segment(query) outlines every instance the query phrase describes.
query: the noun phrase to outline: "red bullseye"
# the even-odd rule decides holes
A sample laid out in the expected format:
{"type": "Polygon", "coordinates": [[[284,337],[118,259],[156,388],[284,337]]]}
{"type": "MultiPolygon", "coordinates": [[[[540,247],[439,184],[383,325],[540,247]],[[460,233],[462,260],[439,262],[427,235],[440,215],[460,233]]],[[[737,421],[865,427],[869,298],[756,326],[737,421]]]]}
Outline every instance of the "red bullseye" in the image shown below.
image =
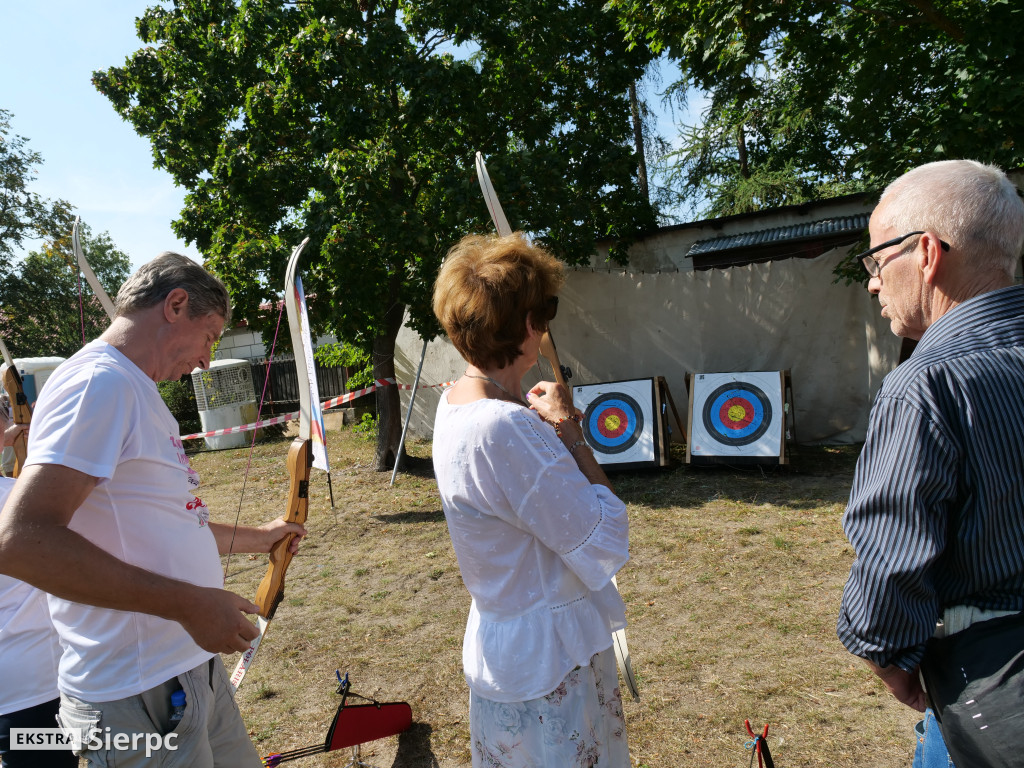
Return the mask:
{"type": "Polygon", "coordinates": [[[722,423],[732,429],[742,430],[751,423],[755,416],[755,410],[752,404],[748,400],[738,397],[733,397],[726,400],[719,409],[719,417],[722,423]]]}
{"type": "Polygon", "coordinates": [[[597,418],[597,427],[600,434],[606,438],[616,438],[625,433],[629,426],[627,414],[621,409],[613,406],[605,409],[600,412],[597,418]]]}

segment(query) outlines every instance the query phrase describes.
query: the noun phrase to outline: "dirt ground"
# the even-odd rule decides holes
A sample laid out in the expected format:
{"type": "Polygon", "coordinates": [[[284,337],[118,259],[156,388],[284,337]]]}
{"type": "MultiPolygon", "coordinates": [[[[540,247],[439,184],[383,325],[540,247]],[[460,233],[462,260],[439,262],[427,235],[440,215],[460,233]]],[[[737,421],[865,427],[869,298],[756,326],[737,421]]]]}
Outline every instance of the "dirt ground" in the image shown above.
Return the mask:
{"type": "MultiPolygon", "coordinates": [[[[745,767],[752,763],[743,719],[759,730],[770,723],[768,741],[778,768],[805,766],[894,768],[911,764],[915,714],[894,701],[861,663],[847,654],[834,635],[835,619],[852,553],[839,524],[852,477],[857,448],[799,448],[788,467],[698,468],[679,463],[669,469],[614,474],[611,481],[630,509],[632,558],[617,577],[627,608],[629,642],[642,700],[624,702],[633,766],[745,767]]],[[[390,488],[390,475],[367,469],[373,447],[349,428],[333,428],[328,434],[336,508],[331,511],[325,473],[313,470],[308,539],[288,570],[285,596],[252,669],[239,690],[238,702],[261,754],[321,743],[337,706],[335,671],[349,672],[353,692],[385,701],[408,701],[415,723],[405,734],[365,744],[361,757],[377,767],[468,767],[468,690],[461,674],[461,643],[469,603],[448,537],[429,458],[429,444],[410,444],[411,459],[390,488]]],[[[281,513],[287,493],[286,440],[258,443],[250,460],[248,449],[197,453],[191,458],[202,479],[201,494],[218,521],[260,523],[281,513]]],[[[234,556],[227,563],[227,587],[251,599],[266,568],[266,556],[234,556]]],[[[300,766],[345,766],[352,757],[350,750],[305,758],[300,766]]],[[[225,657],[230,671],[237,658],[225,657]]]]}

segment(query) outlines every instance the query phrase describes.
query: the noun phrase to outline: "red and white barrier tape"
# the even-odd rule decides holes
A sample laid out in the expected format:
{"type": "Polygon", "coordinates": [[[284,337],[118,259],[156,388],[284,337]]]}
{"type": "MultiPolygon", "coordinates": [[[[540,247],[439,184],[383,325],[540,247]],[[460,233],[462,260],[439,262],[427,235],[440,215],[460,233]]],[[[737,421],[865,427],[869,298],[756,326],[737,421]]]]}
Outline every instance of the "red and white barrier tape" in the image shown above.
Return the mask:
{"type": "MultiPolygon", "coordinates": [[[[245,432],[294,420],[299,418],[300,412],[295,412],[275,416],[271,418],[247,424],[181,436],[181,441],[209,437],[216,437],[231,434],[245,432]]],[[[398,384],[391,378],[377,380],[371,386],[330,399],[321,403],[321,408],[325,410],[336,407],[387,386],[396,385],[399,389],[412,390],[412,385],[398,384]]],[[[445,387],[453,385],[455,381],[450,381],[439,384],[429,385],[420,385],[421,389],[428,388],[445,387]]]]}

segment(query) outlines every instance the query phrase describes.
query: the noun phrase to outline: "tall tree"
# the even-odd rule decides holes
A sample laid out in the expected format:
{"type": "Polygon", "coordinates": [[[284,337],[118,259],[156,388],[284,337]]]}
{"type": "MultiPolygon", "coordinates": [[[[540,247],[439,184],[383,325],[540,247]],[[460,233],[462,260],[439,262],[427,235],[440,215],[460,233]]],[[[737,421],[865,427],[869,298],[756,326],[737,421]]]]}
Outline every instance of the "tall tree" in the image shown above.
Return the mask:
{"type": "Polygon", "coordinates": [[[695,86],[711,97],[701,124],[692,128],[674,166],[683,199],[715,215],[808,200],[883,184],[915,165],[944,158],[971,157],[1013,169],[1024,157],[1024,7],[1014,0],[754,0],[610,0],[631,40],[665,51],[680,63],[685,79],[676,85],[677,94],[695,86]]]}
{"type": "MultiPolygon", "coordinates": [[[[69,357],[83,345],[83,319],[85,342],[96,338],[109,324],[109,318],[85,281],[78,278],[79,268],[72,252],[69,229],[57,240],[19,261],[10,272],[0,278],[0,332],[14,356],[21,357],[50,356],[69,357]]],[[[82,223],[80,231],[83,253],[107,291],[113,296],[130,273],[129,257],[115,246],[107,232],[93,237],[88,226],[82,223]]]]}
{"type": "MultiPolygon", "coordinates": [[[[394,342],[408,307],[411,325],[427,338],[439,332],[429,309],[431,285],[444,252],[465,232],[490,228],[472,170],[475,150],[484,152],[513,224],[536,235],[570,263],[590,258],[596,238],[610,238],[619,257],[632,237],[654,220],[650,207],[638,190],[627,91],[650,57],[642,47],[628,51],[614,17],[602,11],[602,0],[512,0],[497,7],[464,0],[312,0],[290,3],[273,0],[179,0],[168,8],[150,8],[138,22],[139,37],[147,44],[124,64],[93,75],[96,86],[153,146],[155,161],[190,191],[175,232],[198,246],[227,284],[240,314],[260,328],[259,305],[281,285],[288,248],[305,236],[312,238],[303,270],[313,326],[372,351],[375,378],[394,376],[394,342]]],[[[376,467],[393,465],[401,427],[397,389],[378,390],[379,434],[376,467]]]]}
{"type": "Polygon", "coordinates": [[[0,108],[0,276],[10,270],[15,253],[27,240],[56,238],[71,227],[71,207],[63,200],[49,201],[30,188],[42,159],[40,154],[27,148],[28,140],[12,131],[11,123],[12,113],[0,108]]]}

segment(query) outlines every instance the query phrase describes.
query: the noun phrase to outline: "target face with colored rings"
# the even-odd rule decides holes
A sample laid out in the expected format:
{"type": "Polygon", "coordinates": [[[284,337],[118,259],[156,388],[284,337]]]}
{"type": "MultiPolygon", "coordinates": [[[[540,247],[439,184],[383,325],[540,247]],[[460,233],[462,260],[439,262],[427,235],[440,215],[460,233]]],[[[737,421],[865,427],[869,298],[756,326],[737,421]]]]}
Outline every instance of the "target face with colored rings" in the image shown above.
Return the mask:
{"type": "Polygon", "coordinates": [[[732,382],[721,386],[714,390],[705,401],[703,412],[703,422],[710,435],[721,442],[729,445],[740,446],[755,442],[767,431],[772,419],[772,408],[769,399],[760,388],[752,384],[737,382],[732,382]]]}
{"type": "Polygon", "coordinates": [[[616,392],[601,395],[589,404],[584,415],[583,423],[584,437],[587,443],[596,451],[609,454],[620,453],[629,449],[639,440],[644,426],[641,408],[635,399],[625,394],[616,392]]]}

